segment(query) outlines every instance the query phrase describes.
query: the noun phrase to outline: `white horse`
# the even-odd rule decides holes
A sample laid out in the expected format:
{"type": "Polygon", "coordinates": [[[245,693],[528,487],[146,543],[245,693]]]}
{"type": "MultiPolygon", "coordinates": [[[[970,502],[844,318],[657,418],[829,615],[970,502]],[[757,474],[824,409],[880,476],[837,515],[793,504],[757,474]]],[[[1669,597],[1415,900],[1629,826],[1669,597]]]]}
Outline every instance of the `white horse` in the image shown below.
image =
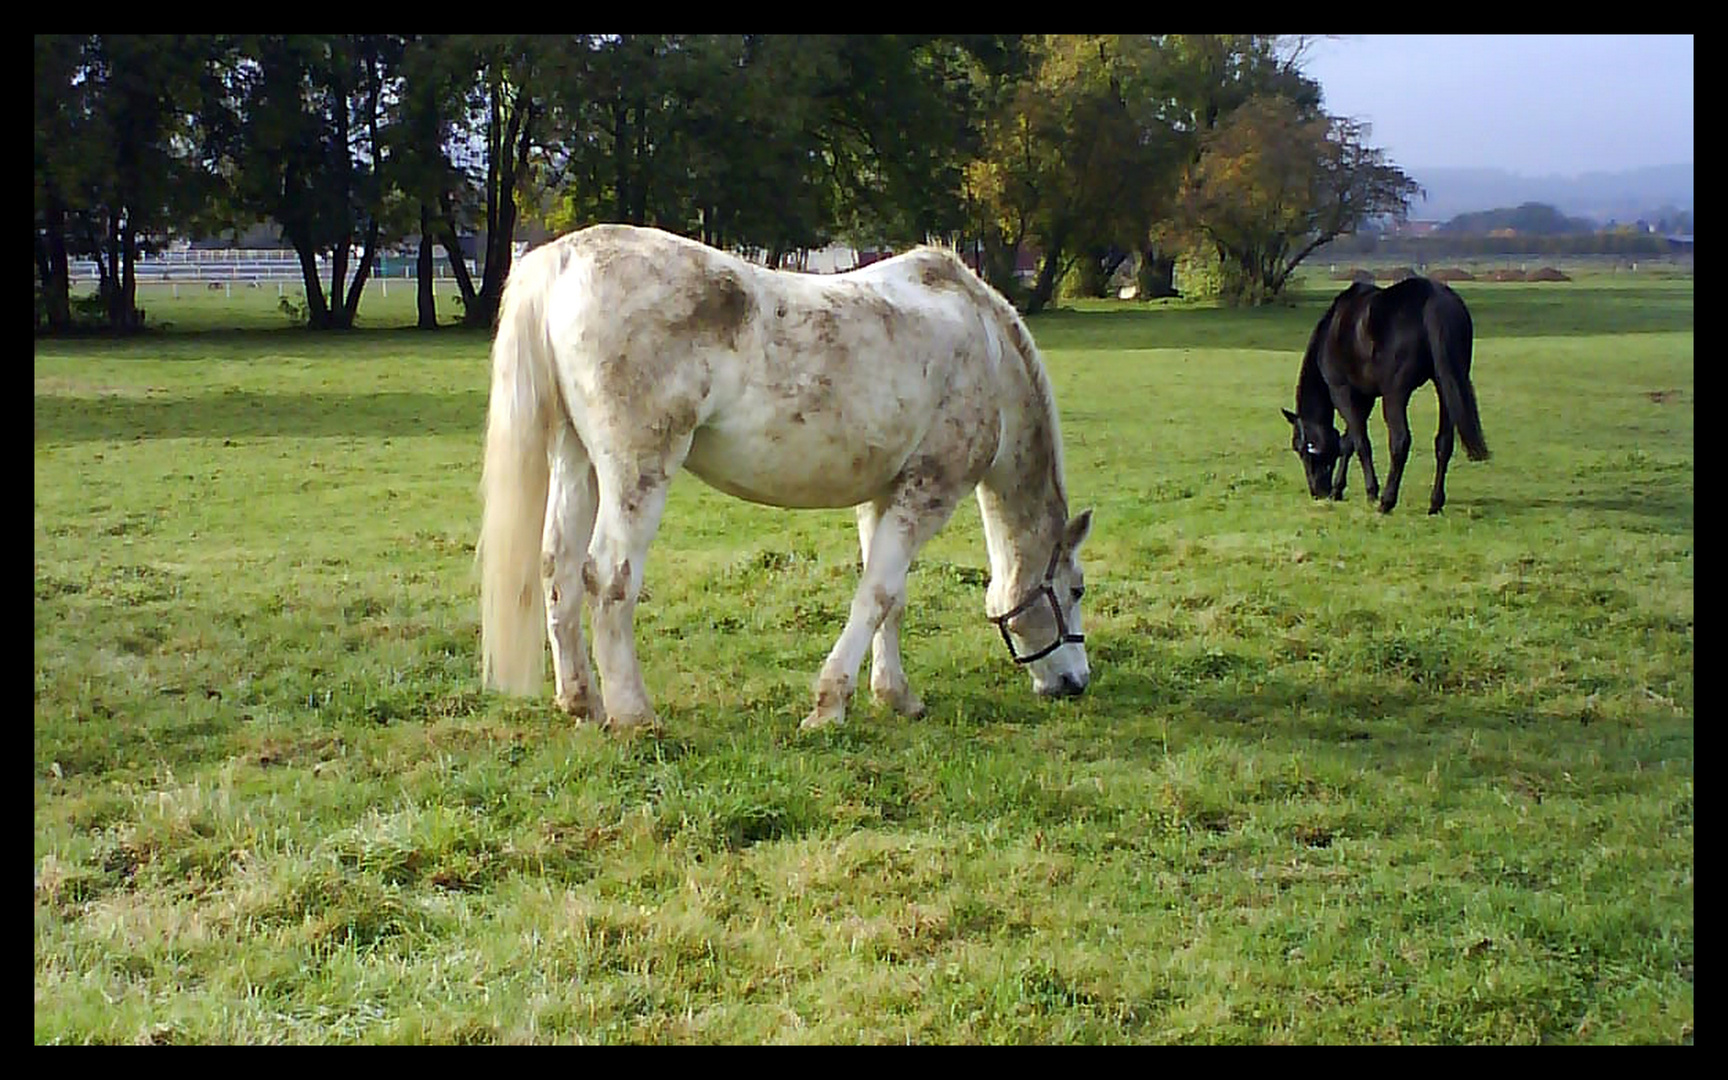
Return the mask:
{"type": "Polygon", "coordinates": [[[557,704],[571,714],[622,726],[657,723],[635,653],[633,613],[671,478],[682,465],[722,493],[788,509],[855,507],[864,569],[845,627],[821,669],[805,729],[843,721],[867,643],[872,646],[871,688],[876,698],[909,717],[924,711],[902,668],[898,642],[909,564],[971,489],[977,491],[991,571],[985,606],[1040,695],[1077,695],[1090,679],[1078,608],[1084,585],[1077,552],[1090,527],[1091,511],[1069,518],[1057,413],[1039,353],[1016,311],[950,251],[926,247],[838,276],[773,271],[660,230],[601,224],[527,252],[508,278],[495,342],[482,483],[483,512],[477,554],[481,579],[483,682],[517,694],[534,693],[543,673],[542,633],[552,644],[557,704]],[[591,605],[598,695],[580,625],[584,597],[591,605]]]}

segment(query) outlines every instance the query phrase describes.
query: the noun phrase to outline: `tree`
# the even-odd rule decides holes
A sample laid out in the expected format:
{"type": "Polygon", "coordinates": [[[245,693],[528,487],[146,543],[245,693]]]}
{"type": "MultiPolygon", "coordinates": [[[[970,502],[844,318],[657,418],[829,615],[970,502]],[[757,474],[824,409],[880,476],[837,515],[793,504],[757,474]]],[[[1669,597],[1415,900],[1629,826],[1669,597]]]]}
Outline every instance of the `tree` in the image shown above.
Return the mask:
{"type": "Polygon", "coordinates": [[[401,69],[401,85],[386,132],[394,184],[417,210],[419,243],[417,262],[417,325],[423,329],[436,329],[434,278],[435,245],[442,240],[454,265],[464,272],[459,280],[468,281],[451,211],[459,203],[465,203],[468,178],[452,159],[452,149],[464,133],[466,99],[478,80],[464,45],[447,35],[409,35],[404,42],[401,69]]]}
{"type": "Polygon", "coordinates": [[[34,168],[35,256],[42,299],[41,318],[52,332],[71,328],[69,263],[66,232],[67,198],[77,184],[79,148],[75,142],[76,116],[69,103],[84,40],[78,35],[36,35],[34,42],[34,168]]]}
{"type": "Polygon", "coordinates": [[[1035,243],[1043,255],[1034,282],[1019,300],[1029,313],[1044,306],[1065,271],[1077,261],[1089,288],[1095,293],[1132,250],[1141,254],[1141,295],[1170,295],[1172,268],[1184,237],[1176,225],[1176,197],[1183,170],[1198,158],[1206,134],[1257,93],[1280,96],[1305,112],[1318,112],[1319,88],[1296,69],[1302,42],[1268,35],[1048,35],[1029,42],[1026,67],[990,84],[985,110],[983,149],[965,176],[991,278],[1000,288],[1015,289],[1011,274],[1021,243],[1035,243]]]}
{"type": "Polygon", "coordinates": [[[1202,239],[1215,250],[1223,270],[1225,297],[1235,302],[1264,303],[1277,296],[1298,264],[1321,245],[1374,217],[1407,217],[1410,199],[1422,189],[1385,159],[1382,151],[1363,145],[1368,128],[1358,121],[1320,116],[1305,119],[1297,105],[1280,97],[1258,96],[1248,100],[1203,139],[1202,155],[1186,176],[1179,199],[1179,217],[1188,234],[1202,239]]]}
{"type": "Polygon", "coordinates": [[[1304,116],[1320,112],[1321,88],[1299,70],[1307,42],[1306,38],[1275,35],[1165,35],[1149,38],[1150,50],[1133,102],[1143,111],[1142,125],[1166,132],[1167,170],[1154,190],[1161,196],[1151,224],[1139,241],[1138,296],[1147,300],[1176,294],[1173,274],[1176,261],[1188,239],[1178,221],[1175,203],[1182,174],[1199,160],[1205,137],[1246,101],[1258,95],[1285,98],[1304,116]]]}
{"type": "Polygon", "coordinates": [[[203,132],[207,153],[218,160],[229,185],[225,198],[233,216],[275,220],[299,258],[306,292],[308,324],[315,329],[351,328],[388,216],[392,213],[388,140],[384,136],[387,99],[398,96],[402,41],[389,35],[257,35],[228,40],[203,132]],[[328,298],[317,271],[317,258],[328,252],[331,269],[328,298]],[[349,273],[350,253],[356,245],[362,249],[353,273],[349,273]]]}
{"type": "Polygon", "coordinates": [[[162,241],[174,225],[194,218],[205,193],[199,164],[191,153],[189,110],[210,40],[196,36],[85,35],[37,37],[36,151],[37,269],[43,284],[44,312],[52,329],[70,327],[68,254],[94,257],[99,269],[99,294],[105,322],[115,331],[136,330],[143,321],[135,302],[137,257],[162,241]]]}

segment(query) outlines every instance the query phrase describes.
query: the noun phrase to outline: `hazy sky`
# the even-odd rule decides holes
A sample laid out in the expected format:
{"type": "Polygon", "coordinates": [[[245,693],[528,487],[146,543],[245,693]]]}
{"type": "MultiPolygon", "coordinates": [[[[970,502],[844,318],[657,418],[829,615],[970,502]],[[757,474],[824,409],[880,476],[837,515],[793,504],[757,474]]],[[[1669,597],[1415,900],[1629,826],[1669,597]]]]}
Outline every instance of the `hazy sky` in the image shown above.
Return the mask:
{"type": "Polygon", "coordinates": [[[1323,86],[1326,111],[1371,122],[1370,145],[1382,148],[1399,167],[1496,167],[1527,176],[1617,170],[1694,161],[1694,69],[1692,36],[1485,36],[1350,36],[1313,42],[1302,67],[1323,86]]]}

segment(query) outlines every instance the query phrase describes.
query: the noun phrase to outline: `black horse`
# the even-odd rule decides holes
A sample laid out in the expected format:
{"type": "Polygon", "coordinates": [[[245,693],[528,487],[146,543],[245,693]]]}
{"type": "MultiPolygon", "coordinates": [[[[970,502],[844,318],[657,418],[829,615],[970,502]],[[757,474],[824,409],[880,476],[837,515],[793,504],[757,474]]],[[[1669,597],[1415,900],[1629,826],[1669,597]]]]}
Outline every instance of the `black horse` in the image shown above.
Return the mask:
{"type": "Polygon", "coordinates": [[[1491,455],[1482,434],[1473,387],[1469,378],[1474,325],[1464,303],[1450,287],[1423,277],[1411,277],[1384,289],[1356,282],[1334,300],[1311,335],[1300,369],[1295,414],[1282,410],[1294,429],[1292,447],[1302,460],[1312,497],[1342,499],[1350,455],[1359,455],[1368,496],[1384,514],[1394,509],[1411,442],[1407,412],[1410,394],[1432,379],[1439,401],[1439,425],[1435,440],[1436,470],[1429,513],[1439,513],[1445,502],[1444,479],[1454,444],[1454,425],[1471,460],[1485,460],[1491,455]],[[1375,398],[1384,397],[1382,412],[1388,430],[1392,463],[1383,495],[1372,462],[1367,423],[1375,398]],[[1343,413],[1347,430],[1342,440],[1333,426],[1334,409],[1343,413]]]}

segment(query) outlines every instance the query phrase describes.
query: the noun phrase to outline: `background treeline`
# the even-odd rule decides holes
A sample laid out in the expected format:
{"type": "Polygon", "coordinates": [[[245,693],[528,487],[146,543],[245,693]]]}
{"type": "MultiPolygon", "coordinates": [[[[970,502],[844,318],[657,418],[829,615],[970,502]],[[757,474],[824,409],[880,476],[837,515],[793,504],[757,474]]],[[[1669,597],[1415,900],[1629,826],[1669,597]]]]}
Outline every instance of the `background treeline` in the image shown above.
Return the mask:
{"type": "Polygon", "coordinates": [[[1367,254],[1420,257],[1431,260],[1445,257],[1535,255],[1575,256],[1596,255],[1656,256],[1673,253],[1674,247],[1664,236],[1641,231],[1617,230],[1612,231],[1559,235],[1447,235],[1438,233],[1420,237],[1402,237],[1362,234],[1339,238],[1321,249],[1319,257],[1367,254]]]}
{"type": "Polygon", "coordinates": [[[1170,295],[1177,258],[1206,262],[1226,299],[1251,304],[1277,297],[1302,259],[1368,221],[1404,215],[1419,186],[1368,143],[1363,124],[1324,113],[1319,86],[1302,72],[1303,39],[1268,35],[40,35],[35,38],[34,231],[38,324],[53,331],[73,327],[68,260],[95,259],[101,281],[90,314],[115,331],[139,326],[134,273],[138,258],[173,241],[272,223],[295,252],[305,277],[307,322],[316,329],[349,327],[381,247],[419,243],[422,325],[432,326],[432,265],[448,259],[470,323],[491,324],[522,223],[563,230],[605,220],[657,225],[778,265],[782,256],[835,242],[900,247],[934,238],[961,246],[1025,311],[1037,311],[1071,273],[1085,292],[1102,293],[1114,271],[1134,267],[1143,297],[1170,295]],[[485,238],[470,276],[458,238],[485,238]],[[1024,254],[1036,260],[1030,277],[1014,273],[1024,254]]]}

